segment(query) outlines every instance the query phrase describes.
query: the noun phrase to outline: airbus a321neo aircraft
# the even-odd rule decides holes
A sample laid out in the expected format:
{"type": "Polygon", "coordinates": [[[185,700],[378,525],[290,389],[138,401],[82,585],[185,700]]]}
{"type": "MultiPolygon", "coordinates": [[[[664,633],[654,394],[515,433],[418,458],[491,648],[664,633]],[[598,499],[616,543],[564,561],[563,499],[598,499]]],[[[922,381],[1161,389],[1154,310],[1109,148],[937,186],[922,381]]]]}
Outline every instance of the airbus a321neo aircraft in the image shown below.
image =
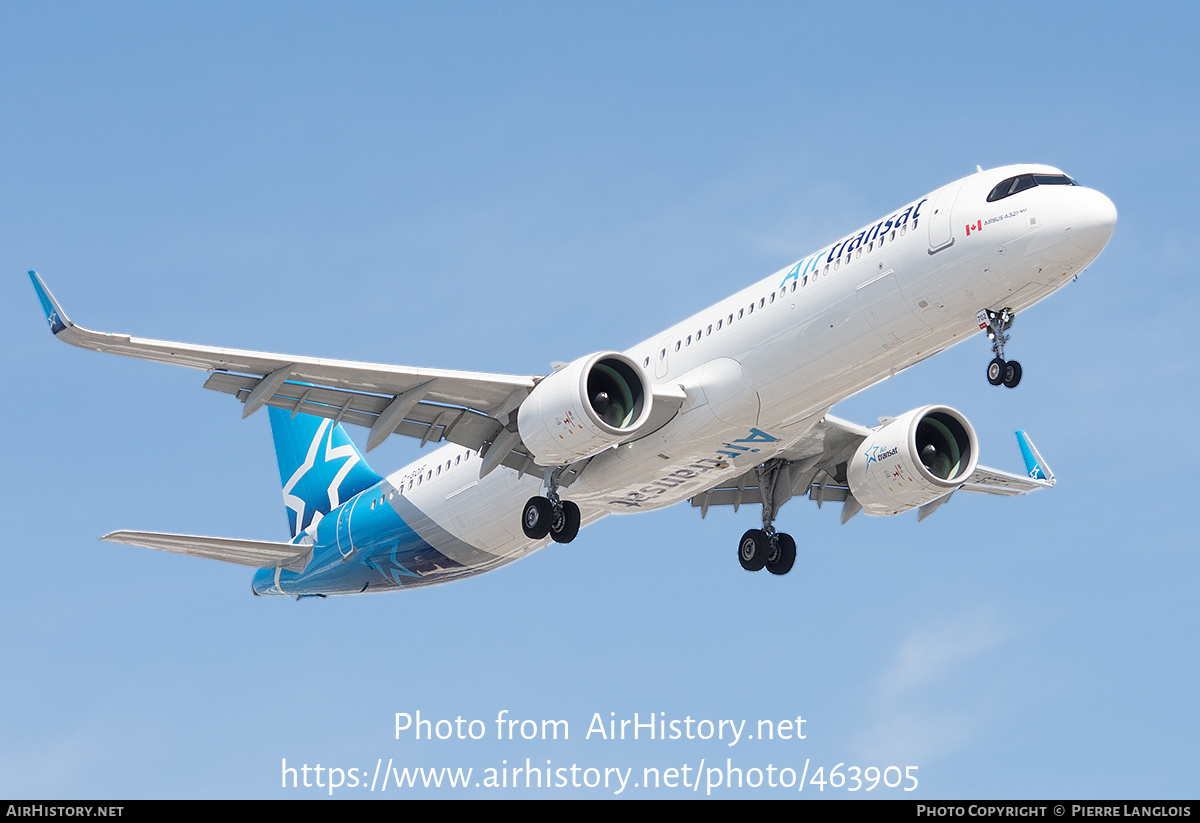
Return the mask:
{"type": "Polygon", "coordinates": [[[492,570],[553,542],[571,543],[581,526],[610,513],[646,512],[688,499],[705,514],[709,506],[761,505],[762,527],[748,530],[736,545],[742,568],[784,575],[795,563],[796,543],[773,526],[779,508],[795,495],[842,504],[842,522],[857,514],[894,515],[917,507],[923,519],[959,490],[1012,496],[1053,485],[1054,477],[1027,437],[1017,432],[1027,471],[1022,476],[978,466],[976,433],[962,413],[942,405],[925,406],[867,428],[830,416],[832,405],[985,329],[991,342],[988,382],[1015,388],[1023,369],[1003,354],[1013,316],[1066,284],[1097,257],[1113,233],[1117,212],[1109,199],[1050,166],[1019,165],[978,172],[916,200],[627,350],[598,352],[558,367],[549,376],[515,376],[391,366],[207,347],[89,331],[71,323],[36,273],[29,272],[53,334],[72,345],[209,371],[205,387],[231,394],[244,404],[244,417],[267,405],[292,539],[272,542],[131,531],[109,533],[107,540],[255,566],[254,593],[301,596],[357,593],[442,583],[492,570]],[[394,433],[446,445],[387,477],[375,474],[343,429],[345,422],[368,428],[367,451],[394,433]]]}

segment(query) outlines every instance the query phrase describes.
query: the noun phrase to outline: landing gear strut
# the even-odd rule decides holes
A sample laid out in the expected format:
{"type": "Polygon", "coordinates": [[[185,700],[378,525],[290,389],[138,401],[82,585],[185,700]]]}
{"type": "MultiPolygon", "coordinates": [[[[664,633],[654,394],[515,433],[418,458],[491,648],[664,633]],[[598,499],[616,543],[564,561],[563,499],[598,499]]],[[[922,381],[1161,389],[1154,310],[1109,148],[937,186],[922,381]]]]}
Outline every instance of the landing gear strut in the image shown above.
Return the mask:
{"type": "Polygon", "coordinates": [[[570,501],[562,501],[558,494],[559,479],[562,472],[562,468],[547,470],[543,484],[546,495],[532,497],[526,503],[521,516],[523,534],[530,539],[539,540],[549,536],[557,543],[571,543],[577,535],[581,524],[581,514],[577,505],[570,501]]]}
{"type": "Polygon", "coordinates": [[[989,309],[981,310],[977,316],[980,326],[986,330],[988,338],[992,341],[992,348],[995,358],[988,364],[987,377],[990,384],[997,386],[1002,384],[1009,388],[1015,388],[1021,380],[1022,370],[1020,363],[1016,361],[1005,361],[1004,356],[1004,347],[1010,338],[1007,332],[1015,318],[1015,313],[1009,307],[998,311],[989,309]]]}
{"type": "Polygon", "coordinates": [[[746,571],[758,571],[765,567],[771,574],[782,575],[791,570],[796,558],[796,543],[790,535],[776,531],[772,525],[777,510],[775,504],[775,490],[784,461],[773,458],[755,469],[763,505],[763,528],[747,530],[738,543],[739,562],[746,571]]]}

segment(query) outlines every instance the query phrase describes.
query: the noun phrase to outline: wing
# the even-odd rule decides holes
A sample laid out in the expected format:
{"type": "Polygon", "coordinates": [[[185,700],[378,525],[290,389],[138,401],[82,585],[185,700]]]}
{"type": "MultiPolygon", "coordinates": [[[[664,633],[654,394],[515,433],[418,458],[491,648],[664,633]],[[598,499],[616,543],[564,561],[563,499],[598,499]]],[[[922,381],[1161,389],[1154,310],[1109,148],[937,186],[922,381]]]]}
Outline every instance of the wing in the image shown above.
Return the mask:
{"type": "MultiPolygon", "coordinates": [[[[777,456],[780,463],[769,468],[757,466],[730,482],[715,487],[692,498],[691,505],[700,508],[703,517],[710,506],[731,505],[736,510],[743,503],[758,505],[769,503],[776,510],[794,496],[806,495],[820,506],[826,502],[853,502],[846,480],[846,464],[857,448],[874,430],[825,414],[820,416],[804,435],[777,456]],[[773,489],[771,501],[764,500],[767,489],[773,489]],[[774,477],[766,476],[767,471],[779,472],[774,477]]],[[[979,465],[962,485],[919,509],[918,519],[922,520],[947,501],[955,491],[1013,496],[1051,487],[1055,484],[1054,476],[1023,430],[1016,434],[1026,464],[1027,474],[1022,476],[979,465]]],[[[843,510],[843,524],[861,509],[852,503],[843,510]]]]}
{"type": "Polygon", "coordinates": [[[1052,487],[1056,482],[1053,473],[1032,442],[1024,431],[1018,429],[1016,436],[1026,467],[1026,475],[1022,476],[980,466],[975,471],[961,488],[964,491],[1012,496],[1027,493],[1038,489],[1052,487]]]}
{"type": "MultiPolygon", "coordinates": [[[[244,417],[267,405],[369,427],[368,451],[394,432],[420,439],[422,443],[448,440],[473,450],[482,450],[500,434],[510,415],[537,384],[539,377],[424,369],[201,346],[92,331],[73,324],[35,272],[29,273],[52,332],[61,340],[79,347],[213,372],[204,387],[234,395],[245,404],[244,417]]],[[[518,445],[504,461],[519,469],[528,457],[518,445]]]]}
{"type": "MultiPolygon", "coordinates": [[[[422,444],[447,440],[484,455],[481,477],[501,465],[526,473],[542,473],[516,431],[514,412],[542,378],[536,377],[418,368],[285,355],[154,340],[88,330],[71,322],[35,271],[28,272],[52,332],[63,341],[82,348],[210,371],[205,388],[232,394],[244,403],[243,418],[266,405],[368,427],[368,452],[393,433],[418,438],[422,444]]],[[[687,397],[678,386],[650,385],[654,400],[652,416],[637,436],[645,436],[671,420],[687,397]]],[[[570,485],[587,461],[572,464],[560,484],[570,485]]]]}

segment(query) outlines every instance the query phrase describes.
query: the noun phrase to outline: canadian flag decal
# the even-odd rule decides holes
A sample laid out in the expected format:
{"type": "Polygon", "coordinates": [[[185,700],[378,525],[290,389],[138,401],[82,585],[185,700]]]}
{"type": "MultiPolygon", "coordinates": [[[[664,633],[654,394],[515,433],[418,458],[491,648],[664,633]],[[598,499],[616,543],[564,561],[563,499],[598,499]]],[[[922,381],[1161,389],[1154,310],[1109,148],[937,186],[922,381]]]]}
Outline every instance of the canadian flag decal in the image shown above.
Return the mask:
{"type": "Polygon", "coordinates": [[[966,225],[966,235],[969,237],[973,231],[978,232],[982,230],[982,224],[981,220],[977,220],[975,224],[970,224],[966,225]]]}

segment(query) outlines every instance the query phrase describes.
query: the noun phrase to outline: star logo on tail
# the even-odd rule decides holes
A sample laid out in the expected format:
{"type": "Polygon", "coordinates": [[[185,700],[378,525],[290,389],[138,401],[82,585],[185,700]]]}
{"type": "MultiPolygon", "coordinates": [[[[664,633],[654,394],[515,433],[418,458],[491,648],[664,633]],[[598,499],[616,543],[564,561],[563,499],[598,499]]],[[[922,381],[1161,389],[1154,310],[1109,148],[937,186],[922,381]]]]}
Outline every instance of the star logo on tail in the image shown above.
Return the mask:
{"type": "Polygon", "coordinates": [[[292,475],[284,486],[283,491],[285,505],[294,516],[293,532],[297,534],[317,525],[325,514],[341,505],[340,487],[342,482],[360,459],[352,444],[335,447],[332,442],[335,427],[329,419],[322,419],[311,442],[304,461],[292,475]],[[326,491],[328,502],[315,505],[309,511],[304,499],[292,492],[299,483],[323,483],[329,472],[334,472],[326,491]],[[337,460],[344,460],[341,466],[334,469],[337,460]]]}

